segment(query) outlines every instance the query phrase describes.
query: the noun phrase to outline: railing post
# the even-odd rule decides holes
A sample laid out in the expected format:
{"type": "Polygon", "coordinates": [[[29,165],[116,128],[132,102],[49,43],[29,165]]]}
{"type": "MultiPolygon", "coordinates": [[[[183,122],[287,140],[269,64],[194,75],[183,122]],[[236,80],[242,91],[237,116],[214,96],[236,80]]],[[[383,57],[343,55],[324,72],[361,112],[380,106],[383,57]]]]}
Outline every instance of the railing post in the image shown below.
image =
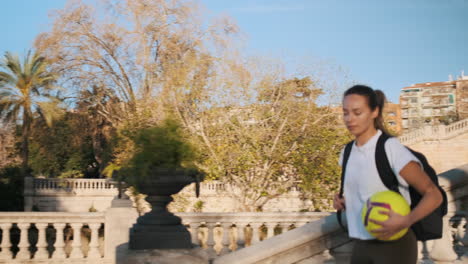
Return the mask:
{"type": "Polygon", "coordinates": [[[18,259],[29,259],[31,255],[29,251],[28,229],[30,227],[29,223],[18,223],[17,225],[20,230],[20,240],[18,246],[19,250],[15,258],[18,259]]]}
{"type": "Polygon", "coordinates": [[[245,246],[245,230],[246,224],[244,223],[236,223],[236,227],[238,236],[237,239],[237,249],[244,248],[245,246]]]}
{"type": "Polygon", "coordinates": [[[261,223],[251,223],[252,233],[251,245],[252,245],[259,242],[260,240],[259,234],[260,232],[260,226],[263,224],[261,223]]]}
{"type": "Polygon", "coordinates": [[[189,225],[191,236],[192,244],[199,246],[200,244],[198,236],[199,232],[200,223],[189,223],[189,225]]]}
{"type": "Polygon", "coordinates": [[[116,255],[124,254],[127,249],[128,251],[129,235],[129,231],[131,227],[136,221],[138,214],[135,208],[132,207],[132,201],[125,199],[114,199],[112,202],[112,206],[105,213],[105,229],[104,234],[105,238],[104,242],[105,246],[104,253],[104,258],[109,259],[113,264],[118,256],[116,255]]]}
{"type": "Polygon", "coordinates": [[[430,259],[429,251],[429,248],[432,248],[433,244],[433,240],[428,240],[428,241],[421,242],[423,241],[418,241],[418,261],[421,261],[417,263],[431,264],[435,263],[430,259]]]}
{"type": "Polygon", "coordinates": [[[64,238],[64,229],[66,225],[65,223],[54,223],[54,227],[56,231],[56,240],[54,244],[55,250],[52,255],[54,259],[64,259],[66,258],[66,254],[64,249],[65,245],[64,238]]]}
{"type": "Polygon", "coordinates": [[[449,216],[447,215],[443,217],[443,234],[442,238],[434,241],[432,249],[430,253],[431,259],[437,263],[453,263],[457,259],[457,255],[453,249],[453,244],[450,227],[449,220],[449,216]]]}
{"type": "Polygon", "coordinates": [[[34,186],[34,178],[32,177],[25,177],[24,180],[24,193],[23,191],[24,197],[24,211],[32,211],[33,206],[34,186]]]}
{"type": "Polygon", "coordinates": [[[226,222],[221,224],[223,231],[222,244],[222,248],[220,252],[220,255],[223,255],[229,253],[230,251],[229,247],[230,243],[230,229],[232,224],[230,222],[226,222]]]}
{"type": "Polygon", "coordinates": [[[214,229],[216,225],[216,224],[212,222],[207,222],[206,225],[208,229],[207,240],[206,245],[207,243],[207,251],[210,257],[212,256],[216,256],[217,254],[214,248],[215,244],[214,235],[214,229]]]}
{"type": "Polygon", "coordinates": [[[12,225],[13,224],[7,223],[2,223],[1,222],[0,227],[2,231],[2,239],[0,245],[1,252],[0,253],[0,260],[10,260],[13,258],[13,254],[11,251],[11,247],[12,245],[10,239],[10,229],[12,225]]]}
{"type": "Polygon", "coordinates": [[[274,236],[274,230],[277,224],[278,223],[266,223],[267,231],[267,238],[270,238],[274,236]]]}
{"type": "MultiPolygon", "coordinates": [[[[467,229],[468,225],[467,221],[468,215],[465,215],[463,219],[465,220],[461,223],[461,228],[464,229],[462,232],[463,237],[460,237],[460,243],[466,248],[468,248],[468,234],[467,229]],[[466,225],[463,225],[464,224],[466,225]]],[[[468,263],[468,249],[461,258],[461,263],[468,263]]]]}
{"type": "Polygon", "coordinates": [[[70,225],[73,231],[73,235],[72,250],[70,254],[70,258],[83,258],[83,254],[81,250],[81,232],[82,224],[80,223],[71,223],[70,225]]]}
{"type": "Polygon", "coordinates": [[[87,257],[88,258],[93,258],[93,259],[97,258],[101,258],[101,255],[98,248],[99,244],[98,242],[99,236],[99,228],[101,227],[101,223],[91,223],[93,224],[89,224],[89,226],[91,230],[91,239],[89,245],[89,251],[87,257]]]}
{"type": "Polygon", "coordinates": [[[36,245],[37,249],[37,250],[34,255],[34,259],[47,259],[49,256],[47,250],[46,229],[48,225],[47,223],[36,223],[35,225],[38,230],[38,241],[36,245]]]}

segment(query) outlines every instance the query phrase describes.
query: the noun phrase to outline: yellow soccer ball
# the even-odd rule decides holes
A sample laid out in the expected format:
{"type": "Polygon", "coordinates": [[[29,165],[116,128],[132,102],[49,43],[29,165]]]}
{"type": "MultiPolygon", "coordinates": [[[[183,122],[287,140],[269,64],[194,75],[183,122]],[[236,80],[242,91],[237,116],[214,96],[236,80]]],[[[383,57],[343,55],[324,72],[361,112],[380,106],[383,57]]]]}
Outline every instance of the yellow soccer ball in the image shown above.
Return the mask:
{"type": "MultiPolygon", "coordinates": [[[[380,225],[370,222],[369,219],[373,219],[379,221],[384,221],[388,219],[388,216],[383,214],[379,213],[379,211],[387,211],[391,210],[401,215],[408,215],[411,209],[407,202],[399,193],[389,190],[385,191],[379,192],[371,196],[363,206],[361,216],[365,227],[368,232],[375,237],[377,235],[372,231],[381,227],[380,225]]],[[[408,229],[406,228],[397,233],[388,239],[384,239],[387,241],[395,240],[400,238],[405,235],[408,229]]]]}

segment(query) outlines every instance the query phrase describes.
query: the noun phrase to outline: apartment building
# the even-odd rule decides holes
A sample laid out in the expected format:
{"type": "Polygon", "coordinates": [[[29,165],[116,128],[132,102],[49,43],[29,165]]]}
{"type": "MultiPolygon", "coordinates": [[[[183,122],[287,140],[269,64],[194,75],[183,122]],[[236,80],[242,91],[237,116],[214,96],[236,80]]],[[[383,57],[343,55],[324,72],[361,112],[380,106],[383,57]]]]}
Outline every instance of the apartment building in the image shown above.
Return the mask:
{"type": "Polygon", "coordinates": [[[431,125],[446,124],[458,120],[468,118],[468,77],[463,74],[456,80],[451,80],[443,82],[434,82],[420,83],[407,87],[402,88],[400,96],[400,100],[402,123],[402,128],[404,132],[419,128],[425,125],[431,125]]]}
{"type": "Polygon", "coordinates": [[[463,74],[462,75],[456,82],[456,100],[457,112],[459,120],[462,120],[468,118],[468,77],[463,74]]]}

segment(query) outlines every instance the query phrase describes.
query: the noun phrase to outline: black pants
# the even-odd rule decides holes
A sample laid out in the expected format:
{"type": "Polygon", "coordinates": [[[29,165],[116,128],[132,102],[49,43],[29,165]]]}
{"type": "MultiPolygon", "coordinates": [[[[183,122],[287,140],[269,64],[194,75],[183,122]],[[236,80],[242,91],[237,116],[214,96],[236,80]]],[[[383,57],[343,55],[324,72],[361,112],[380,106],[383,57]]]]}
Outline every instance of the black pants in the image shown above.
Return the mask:
{"type": "Polygon", "coordinates": [[[415,235],[410,228],[409,231],[401,238],[395,241],[364,240],[355,240],[355,242],[351,258],[351,264],[417,264],[417,241],[415,235]]]}

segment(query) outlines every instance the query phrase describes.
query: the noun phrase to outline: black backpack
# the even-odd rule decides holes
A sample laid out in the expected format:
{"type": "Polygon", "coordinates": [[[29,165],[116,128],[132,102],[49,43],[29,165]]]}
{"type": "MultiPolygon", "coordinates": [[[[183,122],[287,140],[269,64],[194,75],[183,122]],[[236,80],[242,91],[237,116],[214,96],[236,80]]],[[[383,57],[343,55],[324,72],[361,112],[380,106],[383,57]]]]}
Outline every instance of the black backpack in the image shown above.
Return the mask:
{"type": "MultiPolygon", "coordinates": [[[[428,164],[426,157],[422,154],[407,147],[411,152],[421,163],[425,172],[439,189],[443,197],[443,201],[440,206],[424,218],[412,225],[411,227],[417,239],[423,241],[441,238],[443,224],[442,220],[443,216],[447,214],[447,196],[444,190],[440,186],[438,182],[438,177],[434,169],[428,164]]],[[[383,132],[376,143],[375,158],[377,170],[382,181],[388,189],[400,193],[398,180],[391,168],[385,149],[385,142],[391,137],[383,132]]],[[[354,141],[350,141],[346,146],[343,156],[341,181],[340,194],[341,198],[343,194],[344,176],[347,163],[354,141]]],[[[413,187],[409,186],[409,190],[411,201],[411,209],[417,206],[422,197],[413,187]]],[[[341,214],[340,210],[337,214],[339,224],[343,227],[341,220],[341,214]]]]}

